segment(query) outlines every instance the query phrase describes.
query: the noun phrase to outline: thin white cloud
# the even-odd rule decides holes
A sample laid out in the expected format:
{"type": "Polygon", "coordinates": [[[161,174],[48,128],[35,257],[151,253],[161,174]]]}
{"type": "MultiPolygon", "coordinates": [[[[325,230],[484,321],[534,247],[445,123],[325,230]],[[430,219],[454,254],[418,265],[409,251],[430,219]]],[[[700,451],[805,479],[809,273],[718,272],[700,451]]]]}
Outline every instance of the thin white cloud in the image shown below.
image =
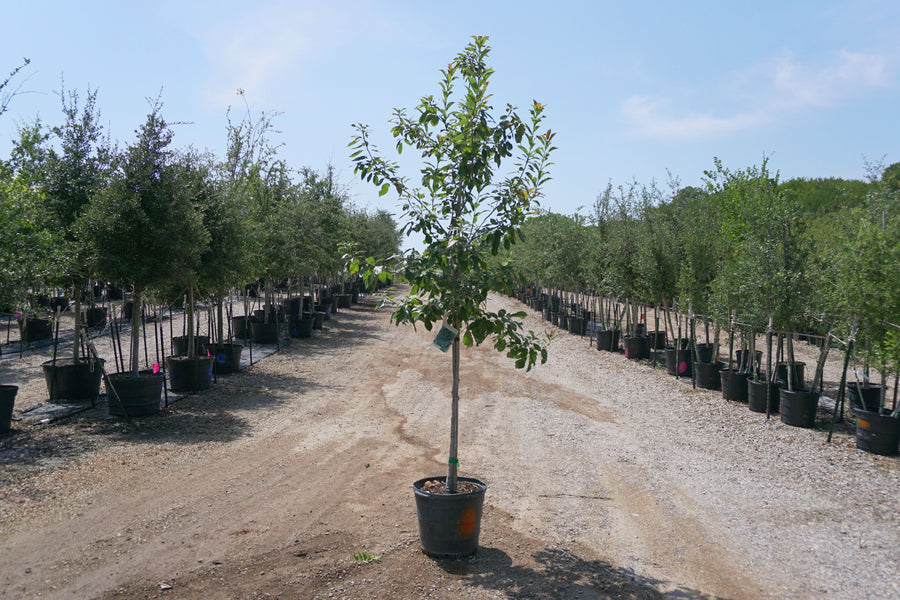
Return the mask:
{"type": "Polygon", "coordinates": [[[890,83],[886,57],[856,52],[841,51],[835,61],[831,64],[819,69],[810,69],[798,64],[789,56],[776,60],[772,85],[776,95],[774,105],[782,109],[799,109],[818,106],[830,106],[865,89],[887,87],[890,83]]]}
{"type": "MultiPolygon", "coordinates": [[[[722,116],[707,112],[691,112],[680,114],[669,99],[635,95],[626,99],[622,106],[622,113],[629,125],[633,136],[670,141],[689,141],[718,138],[773,122],[794,112],[809,108],[837,105],[854,96],[876,89],[894,86],[888,60],[884,56],[857,52],[841,51],[830,64],[817,68],[797,63],[791,55],[785,55],[762,65],[757,65],[736,76],[742,90],[737,96],[752,100],[752,106],[722,116]]],[[[697,94],[693,97],[714,97],[718,94],[697,94]]]]}
{"type": "Polygon", "coordinates": [[[758,112],[743,113],[726,117],[720,117],[708,114],[689,114],[681,116],[674,116],[667,110],[667,102],[636,95],[625,100],[622,110],[624,116],[630,123],[636,136],[665,140],[698,140],[714,138],[758,126],[766,122],[765,116],[758,112]]]}
{"type": "Polygon", "coordinates": [[[290,2],[275,0],[262,3],[253,3],[242,12],[209,27],[202,36],[211,71],[206,87],[209,102],[219,105],[233,104],[237,88],[243,89],[254,102],[288,87],[298,86],[306,67],[340,47],[394,34],[390,24],[370,11],[365,3],[349,2],[290,2]]]}

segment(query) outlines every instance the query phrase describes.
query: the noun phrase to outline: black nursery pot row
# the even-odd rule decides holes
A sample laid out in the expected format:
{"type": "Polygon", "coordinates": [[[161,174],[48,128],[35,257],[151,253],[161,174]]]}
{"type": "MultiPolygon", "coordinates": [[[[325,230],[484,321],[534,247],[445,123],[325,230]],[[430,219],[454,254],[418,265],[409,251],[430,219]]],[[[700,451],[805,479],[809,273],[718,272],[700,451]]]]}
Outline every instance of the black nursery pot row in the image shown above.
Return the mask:
{"type": "MultiPolygon", "coordinates": [[[[253,317],[233,317],[232,324],[235,339],[260,344],[277,344],[284,324],[290,337],[311,338],[315,329],[322,329],[324,322],[340,309],[347,309],[359,301],[359,289],[354,286],[344,286],[321,298],[321,304],[313,305],[311,297],[297,297],[286,300],[266,317],[264,310],[255,311],[253,317]]],[[[169,380],[169,389],[176,393],[196,392],[212,386],[213,376],[238,372],[244,343],[211,344],[208,336],[196,335],[194,339],[194,358],[189,358],[189,336],[175,336],[172,341],[172,356],[167,357],[165,365],[169,380]]],[[[134,417],[151,415],[160,412],[165,373],[158,369],[142,371],[136,376],[129,372],[108,374],[107,392],[110,415],[134,417]]],[[[42,368],[51,401],[90,402],[94,404],[98,400],[105,359],[57,359],[43,363],[42,368]]],[[[33,341],[51,339],[52,320],[29,317],[20,320],[23,341],[33,341]]],[[[12,385],[0,385],[0,434],[10,432],[14,401],[19,387],[12,385]]],[[[83,314],[85,325],[95,327],[104,325],[107,317],[107,307],[85,308],[83,314]]]]}
{"type": "MultiPolygon", "coordinates": [[[[780,413],[780,420],[787,425],[806,428],[814,428],[820,394],[804,388],[805,376],[805,364],[801,362],[776,364],[775,381],[755,380],[747,373],[724,368],[724,363],[713,360],[713,344],[697,344],[698,362],[688,339],[674,340],[672,345],[666,345],[666,332],[650,332],[640,331],[641,335],[621,336],[621,331],[605,329],[595,332],[597,350],[614,352],[620,350],[620,342],[627,358],[635,360],[649,359],[655,350],[663,350],[666,369],[670,375],[681,377],[693,377],[697,387],[713,390],[721,390],[724,399],[748,404],[749,411],[769,414],[780,413]]],[[[847,385],[847,391],[856,420],[857,447],[871,453],[890,456],[900,454],[900,417],[880,407],[880,386],[859,387],[854,381],[847,385]]],[[[528,296],[521,292],[517,297],[542,314],[543,318],[570,332],[583,335],[590,321],[588,316],[568,315],[563,311],[559,298],[547,296],[528,296]]],[[[736,363],[741,365],[742,357],[739,349],[736,363]]],[[[756,360],[761,360],[762,351],[756,351],[756,360]]]]}

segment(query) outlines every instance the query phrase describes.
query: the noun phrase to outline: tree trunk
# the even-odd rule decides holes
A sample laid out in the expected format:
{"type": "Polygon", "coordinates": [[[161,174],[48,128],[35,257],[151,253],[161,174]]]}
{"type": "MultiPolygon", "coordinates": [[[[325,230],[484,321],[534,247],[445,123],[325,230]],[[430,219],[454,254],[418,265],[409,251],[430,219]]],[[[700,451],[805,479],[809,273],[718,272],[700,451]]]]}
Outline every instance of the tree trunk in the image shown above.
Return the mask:
{"type": "Polygon", "coordinates": [[[131,354],[130,358],[132,375],[136,377],[139,375],[139,350],[140,334],[141,296],[141,292],[134,289],[133,296],[133,305],[131,329],[131,354]]]}
{"type": "Polygon", "coordinates": [[[457,334],[452,343],[451,349],[452,355],[452,381],[451,404],[451,424],[447,488],[450,493],[456,493],[457,489],[458,459],[457,455],[458,449],[459,409],[459,378],[460,356],[460,344],[458,324],[454,324],[457,329],[457,334]]]}
{"type": "Polygon", "coordinates": [[[187,355],[189,359],[196,359],[195,338],[194,315],[194,291],[193,284],[189,284],[188,288],[187,311],[186,317],[187,323],[187,355]]]}
{"type": "Polygon", "coordinates": [[[220,290],[216,296],[216,306],[217,310],[216,315],[216,328],[217,334],[215,339],[217,343],[222,344],[226,342],[226,335],[224,325],[224,290],[220,290]]]}
{"type": "Polygon", "coordinates": [[[78,361],[79,357],[81,329],[81,295],[83,288],[83,284],[79,290],[79,286],[76,283],[73,287],[74,307],[74,338],[72,358],[76,362],[78,361]]]}

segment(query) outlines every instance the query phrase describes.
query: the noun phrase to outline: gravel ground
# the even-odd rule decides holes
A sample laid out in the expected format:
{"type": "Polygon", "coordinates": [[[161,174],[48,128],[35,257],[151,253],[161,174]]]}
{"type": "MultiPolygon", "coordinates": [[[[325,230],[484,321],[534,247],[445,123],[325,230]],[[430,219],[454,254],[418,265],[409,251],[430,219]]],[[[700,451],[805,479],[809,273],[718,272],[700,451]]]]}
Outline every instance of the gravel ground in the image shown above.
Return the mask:
{"type": "MultiPolygon", "coordinates": [[[[488,347],[463,350],[460,472],[489,483],[480,551],[471,559],[430,560],[418,551],[410,483],[421,477],[442,474],[446,460],[450,358],[430,346],[433,333],[391,326],[388,311],[357,307],[335,318],[314,340],[299,341],[206,392],[182,400],[164,413],[129,424],[86,414],[51,424],[17,422],[15,433],[0,442],[0,552],[10,563],[0,576],[0,596],[14,598],[427,598],[900,598],[900,461],[858,451],[849,424],[840,425],[832,443],[825,443],[829,416],[821,410],[814,430],[791,427],[670,376],[649,364],[591,348],[587,339],[557,331],[548,363],[524,374],[488,347]],[[362,549],[380,559],[357,565],[352,556],[362,549]]],[[[42,401],[39,384],[24,385],[26,406],[42,401]]],[[[525,326],[539,332],[551,327],[530,310],[525,326]]],[[[825,381],[834,384],[841,357],[831,355],[825,381]]],[[[514,299],[491,297],[491,307],[522,308],[514,299]]],[[[814,350],[801,344],[797,349],[808,365],[815,362],[814,350]]]]}

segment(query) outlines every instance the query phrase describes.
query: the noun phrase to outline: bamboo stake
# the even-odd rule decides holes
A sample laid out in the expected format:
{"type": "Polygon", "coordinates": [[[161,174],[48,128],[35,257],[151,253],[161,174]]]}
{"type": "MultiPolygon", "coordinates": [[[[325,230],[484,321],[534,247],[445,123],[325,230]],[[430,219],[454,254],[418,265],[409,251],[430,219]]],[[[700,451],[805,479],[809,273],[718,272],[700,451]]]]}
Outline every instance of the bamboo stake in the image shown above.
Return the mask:
{"type": "Polygon", "coordinates": [[[728,363],[727,367],[730,372],[732,369],[732,365],[734,345],[735,314],[734,309],[730,312],[729,335],[729,352],[728,363]]]}
{"type": "Polygon", "coordinates": [[[55,317],[54,322],[55,328],[52,357],[52,374],[51,374],[49,390],[51,401],[55,398],[54,394],[56,381],[56,363],[58,350],[60,318],[60,313],[58,305],[55,312],[55,317]]]}
{"type": "Polygon", "coordinates": [[[766,334],[766,343],[767,347],[766,351],[767,357],[766,395],[766,418],[768,421],[771,415],[770,405],[770,401],[772,386],[774,379],[772,347],[772,341],[773,317],[770,315],[768,319],[766,334]]]}
{"type": "MultiPolygon", "coordinates": [[[[696,339],[695,322],[692,306],[689,306],[689,331],[690,345],[698,364],[700,361],[699,350],[697,347],[696,339]]],[[[696,390],[696,368],[691,368],[691,374],[692,388],[696,390]]]]}
{"type": "Polygon", "coordinates": [[[153,326],[154,336],[155,354],[156,364],[160,364],[160,337],[161,333],[156,325],[159,321],[157,317],[157,312],[155,308],[154,313],[154,317],[153,326]]]}
{"type": "MultiPolygon", "coordinates": [[[[141,309],[141,323],[143,339],[145,356],[145,368],[149,368],[149,357],[147,337],[146,326],[145,310],[145,306],[142,302],[141,309]]],[[[134,305],[133,308],[134,311],[134,305]]]]}

